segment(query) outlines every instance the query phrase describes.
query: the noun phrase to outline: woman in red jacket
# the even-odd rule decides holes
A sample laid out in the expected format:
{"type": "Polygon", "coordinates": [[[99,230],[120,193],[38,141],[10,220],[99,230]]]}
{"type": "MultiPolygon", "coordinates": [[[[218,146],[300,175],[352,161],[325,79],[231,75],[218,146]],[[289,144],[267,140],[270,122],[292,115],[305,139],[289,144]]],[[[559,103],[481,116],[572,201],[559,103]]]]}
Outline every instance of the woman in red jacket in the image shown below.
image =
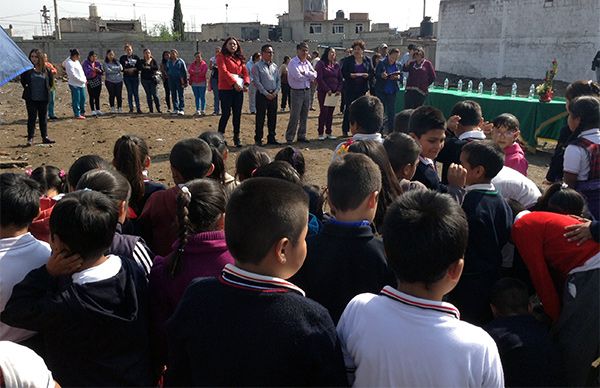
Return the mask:
{"type": "Polygon", "coordinates": [[[242,53],[240,45],[236,38],[232,37],[228,37],[225,41],[220,52],[216,57],[218,72],[218,85],[219,95],[222,111],[218,129],[220,133],[224,134],[231,113],[233,110],[233,128],[234,136],[233,140],[236,147],[241,147],[240,134],[240,126],[243,98],[243,92],[247,91],[248,86],[250,82],[249,74],[245,65],[245,59],[242,53]]]}

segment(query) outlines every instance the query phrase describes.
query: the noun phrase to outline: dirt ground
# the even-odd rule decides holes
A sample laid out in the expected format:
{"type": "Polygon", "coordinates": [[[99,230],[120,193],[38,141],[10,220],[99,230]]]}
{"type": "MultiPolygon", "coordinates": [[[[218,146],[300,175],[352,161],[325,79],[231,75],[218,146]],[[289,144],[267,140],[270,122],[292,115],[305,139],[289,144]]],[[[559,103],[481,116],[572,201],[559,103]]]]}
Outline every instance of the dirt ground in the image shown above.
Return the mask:
{"type": "MultiPolygon", "coordinates": [[[[49,136],[57,142],[52,145],[42,145],[39,133],[36,128],[35,146],[26,148],[26,113],[25,104],[21,97],[22,89],[20,83],[12,82],[0,88],[0,163],[3,167],[0,172],[17,171],[49,164],[67,170],[75,159],[87,154],[97,154],[111,161],[114,142],[123,134],[136,134],[147,141],[152,157],[150,178],[172,186],[168,160],[170,149],[180,139],[197,136],[204,131],[217,131],[219,117],[210,115],[202,117],[192,116],[194,109],[193,96],[190,87],[185,90],[186,116],[173,116],[166,114],[109,114],[96,118],[88,116],[87,120],[73,120],[67,82],[58,82],[55,112],[59,119],[48,123],[49,136]]],[[[327,169],[333,150],[341,140],[317,141],[318,104],[315,97],[315,111],[310,112],[308,122],[308,136],[312,143],[301,145],[307,167],[306,179],[308,183],[325,186],[327,169]]],[[[539,186],[542,182],[550,159],[549,150],[527,155],[530,164],[529,175],[539,186]]],[[[241,128],[241,140],[246,145],[253,144],[255,117],[249,113],[247,95],[245,97],[241,128]]],[[[289,118],[289,111],[277,114],[277,139],[282,143],[289,118]]],[[[238,149],[232,147],[227,165],[228,171],[233,175],[238,149]]],[[[333,123],[334,135],[341,135],[342,115],[336,110],[333,123]]],[[[102,112],[109,112],[108,95],[104,88],[101,96],[102,112]]],[[[207,112],[213,112],[213,94],[207,91],[207,112]]],[[[225,136],[228,143],[232,144],[232,127],[230,122],[225,136]]],[[[265,149],[273,157],[282,147],[269,146],[265,149]]],[[[147,112],[144,92],[140,86],[140,97],[143,110],[147,112]]],[[[124,110],[127,111],[126,94],[124,89],[124,110]]],[[[161,95],[161,104],[164,104],[164,95],[161,95]]],[[[160,86],[159,95],[163,92],[160,86]]]]}

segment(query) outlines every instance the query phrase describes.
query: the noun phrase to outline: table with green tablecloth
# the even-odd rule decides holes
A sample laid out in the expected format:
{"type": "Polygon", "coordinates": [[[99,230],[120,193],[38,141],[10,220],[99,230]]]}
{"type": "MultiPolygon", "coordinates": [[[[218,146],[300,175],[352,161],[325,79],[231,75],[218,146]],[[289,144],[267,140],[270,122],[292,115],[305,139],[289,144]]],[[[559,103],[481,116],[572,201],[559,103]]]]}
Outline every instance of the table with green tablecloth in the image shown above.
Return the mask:
{"type": "MultiPolygon", "coordinates": [[[[484,117],[489,122],[502,113],[510,113],[516,116],[520,123],[521,137],[531,146],[536,147],[538,137],[554,139],[559,139],[560,129],[566,125],[566,118],[565,99],[557,98],[548,103],[542,103],[537,100],[518,97],[514,98],[507,96],[493,96],[487,93],[482,94],[462,92],[455,90],[443,90],[443,88],[433,88],[425,100],[425,105],[429,105],[439,108],[448,118],[455,103],[461,100],[474,100],[480,104],[484,117]]],[[[402,110],[404,106],[404,90],[399,90],[396,102],[396,112],[402,110]]]]}

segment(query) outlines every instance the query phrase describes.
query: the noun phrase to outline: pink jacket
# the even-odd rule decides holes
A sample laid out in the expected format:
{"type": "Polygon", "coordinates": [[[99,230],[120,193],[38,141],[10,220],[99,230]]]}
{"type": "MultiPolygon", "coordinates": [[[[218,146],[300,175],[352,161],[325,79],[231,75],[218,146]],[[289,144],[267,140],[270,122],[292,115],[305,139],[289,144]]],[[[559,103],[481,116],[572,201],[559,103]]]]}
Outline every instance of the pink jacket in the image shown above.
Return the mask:
{"type": "Polygon", "coordinates": [[[208,82],[206,76],[208,69],[208,65],[204,60],[199,64],[195,61],[190,64],[188,68],[189,76],[189,83],[192,85],[196,85],[208,82]]]}
{"type": "Polygon", "coordinates": [[[504,149],[505,155],[505,166],[509,167],[519,172],[525,176],[527,176],[528,162],[526,158],[523,150],[519,144],[516,142],[509,146],[504,149]]]}

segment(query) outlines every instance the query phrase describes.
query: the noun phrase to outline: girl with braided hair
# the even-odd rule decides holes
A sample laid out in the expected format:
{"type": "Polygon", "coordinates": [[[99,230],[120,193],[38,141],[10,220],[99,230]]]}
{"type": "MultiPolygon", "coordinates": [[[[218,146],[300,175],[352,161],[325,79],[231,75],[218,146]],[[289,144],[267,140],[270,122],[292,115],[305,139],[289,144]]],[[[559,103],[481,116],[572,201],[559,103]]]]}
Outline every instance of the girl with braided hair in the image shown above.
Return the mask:
{"type": "Polygon", "coordinates": [[[165,257],[159,256],[155,258],[150,277],[150,292],[153,303],[151,313],[154,333],[152,337],[156,339],[155,355],[157,363],[163,365],[166,359],[166,349],[165,326],[167,319],[171,316],[188,285],[197,277],[217,277],[226,264],[233,263],[233,259],[227,248],[223,229],[226,199],[222,185],[214,179],[205,178],[191,181],[182,186],[177,198],[178,239],[173,245],[173,252],[165,257]]]}

